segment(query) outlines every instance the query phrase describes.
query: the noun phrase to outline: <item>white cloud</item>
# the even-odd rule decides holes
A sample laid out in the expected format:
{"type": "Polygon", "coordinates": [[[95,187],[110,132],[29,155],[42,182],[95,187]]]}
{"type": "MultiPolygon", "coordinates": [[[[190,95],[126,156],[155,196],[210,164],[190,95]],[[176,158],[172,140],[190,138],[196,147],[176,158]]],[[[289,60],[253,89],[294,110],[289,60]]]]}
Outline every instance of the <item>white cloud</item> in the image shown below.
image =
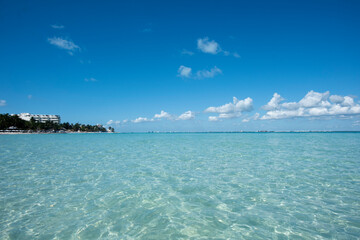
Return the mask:
{"type": "Polygon", "coordinates": [[[188,67],[181,65],[178,70],[178,76],[188,78],[190,78],[192,74],[191,71],[192,73],[192,69],[189,67],[188,67]]]}
{"type": "Polygon", "coordinates": [[[340,103],[344,101],[344,97],[337,95],[331,95],[329,99],[334,103],[340,103]]]}
{"type": "MultiPolygon", "coordinates": [[[[171,120],[187,120],[195,118],[195,113],[191,111],[188,111],[184,113],[179,116],[178,117],[162,110],[159,114],[155,114],[153,118],[140,117],[134,120],[132,120],[130,121],[134,123],[149,122],[153,122],[156,120],[164,119],[171,120]]],[[[125,123],[126,119],[122,122],[125,123]]]]}
{"type": "Polygon", "coordinates": [[[309,108],[314,107],[324,107],[332,105],[327,100],[329,97],[329,91],[322,93],[314,92],[313,90],[309,92],[308,92],[304,98],[299,101],[300,106],[303,107],[309,108]]]}
{"type": "Polygon", "coordinates": [[[258,113],[254,114],[253,116],[246,118],[243,119],[242,122],[248,122],[252,120],[258,120],[260,116],[260,114],[258,113]]]}
{"type": "Polygon", "coordinates": [[[31,100],[33,96],[31,95],[29,95],[27,96],[29,100],[31,100]]]}
{"type": "Polygon", "coordinates": [[[210,116],[209,115],[208,120],[214,122],[219,121],[219,118],[215,116],[210,116]]]}
{"type": "Polygon", "coordinates": [[[222,73],[221,69],[220,69],[215,66],[216,67],[214,67],[209,70],[202,70],[197,72],[196,75],[198,79],[207,78],[212,78],[216,75],[218,74],[222,74],[222,73]]]}
{"type": "Polygon", "coordinates": [[[69,50],[70,52],[68,53],[72,53],[71,51],[81,50],[80,49],[80,47],[75,44],[75,43],[70,40],[63,39],[59,37],[52,37],[54,38],[49,38],[47,39],[49,43],[62,49],[69,50]]]}
{"type": "Polygon", "coordinates": [[[284,100],[279,94],[275,93],[272,99],[262,109],[268,110],[265,115],[261,117],[262,120],[273,119],[279,119],[301,117],[311,117],[332,116],[336,116],[354,114],[360,114],[360,105],[354,102],[353,97],[347,96],[341,97],[343,96],[334,95],[328,96],[330,95],[329,91],[322,93],[310,91],[298,102],[290,102],[280,103],[284,100]]]}
{"type": "Polygon", "coordinates": [[[93,78],[85,78],[84,81],[89,82],[97,82],[97,79],[93,78]]]}
{"type": "Polygon", "coordinates": [[[220,114],[217,117],[211,116],[211,119],[209,116],[209,121],[217,121],[218,119],[235,118],[240,117],[243,111],[244,112],[250,112],[253,108],[253,100],[249,97],[243,100],[239,100],[235,97],[233,97],[233,102],[228,103],[218,107],[209,107],[203,112],[210,113],[216,113],[220,114]]]}
{"type": "Polygon", "coordinates": [[[167,119],[171,119],[172,117],[172,115],[162,110],[160,114],[155,114],[154,117],[156,119],[160,119],[164,118],[167,119]]]}
{"type": "Polygon", "coordinates": [[[134,120],[132,120],[133,123],[137,123],[148,122],[152,122],[155,120],[153,119],[149,119],[145,117],[146,118],[140,117],[139,117],[134,120]]]}
{"type": "Polygon", "coordinates": [[[6,100],[0,100],[0,106],[6,106],[6,100]]]}
{"type": "Polygon", "coordinates": [[[178,120],[189,120],[195,118],[195,113],[191,111],[188,111],[180,115],[177,119],[178,120]]]}
{"type": "Polygon", "coordinates": [[[228,119],[240,117],[241,116],[241,112],[235,112],[233,113],[222,113],[218,115],[218,118],[224,119],[228,119]]]}
{"type": "Polygon", "coordinates": [[[50,25],[52,28],[57,29],[62,29],[65,27],[62,25],[52,24],[54,25],[50,25]]]}
{"type": "Polygon", "coordinates": [[[341,103],[345,106],[353,106],[354,104],[354,99],[352,97],[346,96],[344,97],[344,101],[341,103]]]}
{"type": "Polygon", "coordinates": [[[182,55],[187,55],[191,56],[194,55],[194,52],[190,51],[186,49],[183,49],[181,52],[182,55]]]}
{"type": "Polygon", "coordinates": [[[198,79],[211,78],[219,74],[222,74],[222,70],[215,66],[209,70],[205,70],[207,69],[197,71],[195,75],[192,74],[192,68],[181,65],[178,70],[178,75],[179,77],[188,78],[198,79]]]}
{"type": "Polygon", "coordinates": [[[284,100],[278,93],[274,93],[274,94],[271,100],[264,106],[263,107],[264,110],[273,110],[278,108],[279,107],[279,103],[284,100]]]}
{"type": "Polygon", "coordinates": [[[213,40],[209,41],[209,38],[207,37],[203,38],[199,38],[197,41],[197,48],[203,52],[205,53],[216,54],[220,52],[221,50],[221,49],[218,43],[213,40]]]}
{"type": "Polygon", "coordinates": [[[284,102],[286,103],[282,103],[281,106],[281,107],[291,110],[297,109],[300,105],[299,103],[295,102],[284,102]]]}
{"type": "Polygon", "coordinates": [[[258,120],[260,116],[259,112],[258,114],[257,112],[255,115],[254,113],[253,120],[258,120]]]}
{"type": "Polygon", "coordinates": [[[117,121],[111,120],[110,120],[105,124],[110,125],[118,125],[122,122],[118,120],[117,121]]]}
{"type": "Polygon", "coordinates": [[[214,40],[212,40],[210,41],[208,37],[203,37],[205,38],[201,38],[197,39],[197,48],[201,51],[205,53],[214,54],[222,53],[225,56],[232,56],[236,58],[240,58],[240,55],[236,52],[230,52],[222,49],[218,43],[214,40]]]}
{"type": "Polygon", "coordinates": [[[249,97],[243,100],[239,100],[235,97],[233,97],[233,101],[231,104],[231,102],[218,107],[208,107],[205,111],[205,112],[210,113],[234,113],[247,111],[251,111],[253,108],[253,100],[250,98],[249,97]]]}

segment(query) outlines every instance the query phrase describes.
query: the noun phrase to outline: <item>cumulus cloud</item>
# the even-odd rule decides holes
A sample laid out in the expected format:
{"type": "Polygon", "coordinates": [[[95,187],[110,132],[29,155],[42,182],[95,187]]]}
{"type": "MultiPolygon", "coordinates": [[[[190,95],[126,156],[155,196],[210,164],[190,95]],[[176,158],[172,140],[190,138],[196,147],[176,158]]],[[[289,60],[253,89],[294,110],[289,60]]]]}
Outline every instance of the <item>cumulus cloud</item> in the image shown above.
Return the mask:
{"type": "Polygon", "coordinates": [[[330,94],[329,91],[322,93],[315,92],[313,91],[309,91],[304,98],[299,101],[300,106],[303,107],[309,108],[318,107],[327,107],[331,105],[329,101],[328,102],[329,94],[330,94]]]}
{"type": "Polygon", "coordinates": [[[6,100],[0,100],[0,106],[6,106],[6,100]]]}
{"type": "Polygon", "coordinates": [[[52,28],[57,29],[62,29],[65,27],[62,25],[52,24],[54,25],[50,25],[52,28]]]}
{"type": "Polygon", "coordinates": [[[80,47],[70,40],[68,40],[58,37],[52,37],[54,38],[49,38],[47,39],[50,44],[58,47],[62,49],[64,49],[70,51],[69,53],[71,53],[75,51],[80,50],[80,47]]]}
{"type": "Polygon", "coordinates": [[[249,117],[243,119],[242,122],[248,122],[252,120],[258,120],[260,116],[260,114],[258,113],[254,114],[253,116],[249,117]]]}
{"type": "Polygon", "coordinates": [[[221,106],[215,107],[209,107],[203,112],[208,113],[218,113],[219,115],[217,116],[213,116],[209,117],[209,121],[217,121],[220,119],[233,118],[240,117],[243,111],[244,112],[248,112],[252,111],[253,107],[253,100],[249,97],[243,100],[239,100],[235,97],[233,97],[233,102],[228,103],[221,106]]]}
{"type": "Polygon", "coordinates": [[[215,116],[210,116],[209,115],[208,120],[214,122],[219,121],[219,118],[215,116]]]}
{"type": "Polygon", "coordinates": [[[197,71],[193,76],[192,72],[192,68],[181,65],[178,70],[178,76],[181,77],[186,78],[201,79],[208,78],[212,78],[219,74],[222,74],[222,70],[215,66],[209,70],[205,70],[207,69],[197,71]]]}
{"type": "Polygon", "coordinates": [[[222,73],[221,69],[220,69],[215,66],[216,67],[214,67],[209,70],[202,70],[197,72],[196,75],[198,79],[207,78],[213,78],[215,75],[222,74],[222,73]]]}
{"type": "Polygon", "coordinates": [[[214,55],[220,53],[221,53],[226,56],[232,56],[236,58],[240,58],[240,56],[239,54],[235,52],[231,52],[223,50],[218,43],[214,40],[212,40],[210,41],[208,37],[203,37],[205,38],[201,38],[197,39],[197,48],[201,51],[205,53],[213,54],[214,55]]]}
{"type": "Polygon", "coordinates": [[[334,103],[340,103],[344,101],[344,97],[337,95],[331,95],[329,99],[334,103]]]}
{"type": "Polygon", "coordinates": [[[110,120],[105,124],[110,125],[118,125],[122,122],[119,120],[115,120],[117,121],[111,120],[110,120]]]}
{"type": "Polygon", "coordinates": [[[284,100],[278,93],[274,93],[274,94],[271,100],[265,105],[263,107],[264,110],[273,110],[278,108],[279,107],[279,103],[284,100]]]}
{"type": "Polygon", "coordinates": [[[231,102],[218,107],[208,107],[205,111],[205,112],[210,113],[222,113],[226,114],[239,112],[250,111],[253,109],[253,100],[249,97],[243,100],[239,100],[235,97],[233,97],[233,101],[231,104],[231,102]]]}
{"type": "Polygon", "coordinates": [[[186,78],[190,78],[192,74],[192,69],[189,67],[188,67],[181,65],[178,70],[178,76],[186,78]]]}
{"type": "Polygon", "coordinates": [[[155,114],[154,117],[156,119],[163,119],[161,118],[167,119],[171,119],[172,117],[172,115],[162,110],[161,110],[160,114],[155,114]]]}
{"type": "Polygon", "coordinates": [[[271,100],[262,108],[268,112],[260,118],[263,120],[274,119],[279,119],[301,117],[312,117],[331,116],[355,114],[360,114],[360,105],[354,102],[353,97],[347,96],[330,95],[329,91],[322,93],[310,91],[298,102],[288,102],[280,103],[284,100],[279,94],[275,93],[271,100]]]}
{"type": "Polygon", "coordinates": [[[195,118],[195,113],[191,111],[188,111],[180,115],[177,119],[178,120],[189,120],[195,118]]]}
{"type": "Polygon", "coordinates": [[[148,122],[153,122],[156,120],[166,119],[169,120],[189,120],[195,118],[195,113],[191,111],[188,111],[184,113],[179,116],[178,117],[162,110],[159,114],[155,114],[153,118],[140,117],[136,119],[131,121],[131,122],[135,123],[148,122]]]}
{"type": "Polygon", "coordinates": [[[209,121],[218,121],[222,119],[227,119],[240,117],[241,115],[241,113],[222,113],[217,116],[209,116],[209,121]]]}
{"type": "Polygon", "coordinates": [[[197,41],[197,48],[201,51],[205,53],[216,54],[220,52],[221,50],[220,46],[219,45],[216,41],[212,40],[210,42],[208,37],[204,37],[206,38],[199,38],[197,41]]]}
{"type": "Polygon", "coordinates": [[[148,122],[152,122],[155,120],[153,119],[149,119],[145,117],[139,117],[134,120],[132,120],[133,123],[137,123],[148,122]]]}

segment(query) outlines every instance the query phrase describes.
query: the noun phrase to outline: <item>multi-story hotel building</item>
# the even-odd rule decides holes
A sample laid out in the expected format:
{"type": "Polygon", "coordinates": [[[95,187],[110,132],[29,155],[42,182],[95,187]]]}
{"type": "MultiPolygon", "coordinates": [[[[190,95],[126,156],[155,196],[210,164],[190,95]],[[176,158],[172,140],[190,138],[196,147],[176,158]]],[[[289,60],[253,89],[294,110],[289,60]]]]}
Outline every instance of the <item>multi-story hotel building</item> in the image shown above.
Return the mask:
{"type": "Polygon", "coordinates": [[[21,113],[16,115],[20,116],[18,117],[24,120],[29,121],[32,119],[30,118],[34,118],[35,121],[39,122],[44,123],[48,121],[55,123],[60,123],[60,116],[58,115],[49,115],[35,114],[25,113],[21,113]]]}

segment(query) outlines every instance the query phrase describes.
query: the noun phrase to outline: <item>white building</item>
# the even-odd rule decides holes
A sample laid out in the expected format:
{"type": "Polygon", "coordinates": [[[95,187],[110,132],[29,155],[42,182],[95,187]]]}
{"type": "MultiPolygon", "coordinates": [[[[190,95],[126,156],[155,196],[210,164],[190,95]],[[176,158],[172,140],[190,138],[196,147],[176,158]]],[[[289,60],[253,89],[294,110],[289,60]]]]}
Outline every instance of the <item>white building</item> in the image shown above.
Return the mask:
{"type": "Polygon", "coordinates": [[[21,113],[16,115],[20,116],[18,117],[24,120],[29,121],[32,119],[30,118],[34,118],[35,121],[39,122],[44,123],[48,121],[55,123],[60,123],[60,116],[58,115],[49,115],[35,114],[25,113],[21,113]]]}

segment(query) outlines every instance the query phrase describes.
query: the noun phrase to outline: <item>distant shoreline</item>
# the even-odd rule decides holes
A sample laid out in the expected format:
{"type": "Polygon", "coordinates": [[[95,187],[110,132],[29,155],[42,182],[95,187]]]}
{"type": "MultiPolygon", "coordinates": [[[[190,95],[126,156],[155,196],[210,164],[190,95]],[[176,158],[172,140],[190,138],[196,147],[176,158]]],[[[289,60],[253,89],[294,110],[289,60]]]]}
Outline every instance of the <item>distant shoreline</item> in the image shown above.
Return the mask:
{"type": "Polygon", "coordinates": [[[259,133],[263,134],[274,133],[360,133],[360,131],[227,131],[223,131],[215,132],[217,131],[213,131],[209,132],[0,132],[0,135],[19,135],[40,134],[85,134],[92,133],[90,134],[103,133],[107,133],[128,134],[220,134],[225,133],[229,134],[250,133],[259,133]]]}
{"type": "Polygon", "coordinates": [[[93,133],[113,133],[111,132],[0,132],[0,135],[22,135],[39,134],[76,134],[93,133]]]}

